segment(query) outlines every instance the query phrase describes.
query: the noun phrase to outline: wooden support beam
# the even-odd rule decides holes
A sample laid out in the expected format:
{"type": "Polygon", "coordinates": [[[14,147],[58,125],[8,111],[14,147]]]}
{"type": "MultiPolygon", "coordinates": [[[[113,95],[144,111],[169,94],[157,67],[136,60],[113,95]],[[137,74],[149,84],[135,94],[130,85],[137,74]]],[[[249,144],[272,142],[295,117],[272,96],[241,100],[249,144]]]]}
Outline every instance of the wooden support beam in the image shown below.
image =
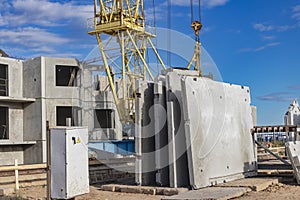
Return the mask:
{"type": "MultiPolygon", "coordinates": [[[[18,169],[16,168],[15,171],[15,188],[17,192],[19,189],[19,176],[18,169]]],[[[18,161],[19,160],[15,159],[15,167],[16,167],[18,167],[18,161]]]]}
{"type": "Polygon", "coordinates": [[[3,171],[7,171],[22,170],[26,170],[41,169],[46,169],[46,164],[36,164],[34,165],[26,165],[10,166],[4,166],[0,167],[0,172],[3,171]]]}

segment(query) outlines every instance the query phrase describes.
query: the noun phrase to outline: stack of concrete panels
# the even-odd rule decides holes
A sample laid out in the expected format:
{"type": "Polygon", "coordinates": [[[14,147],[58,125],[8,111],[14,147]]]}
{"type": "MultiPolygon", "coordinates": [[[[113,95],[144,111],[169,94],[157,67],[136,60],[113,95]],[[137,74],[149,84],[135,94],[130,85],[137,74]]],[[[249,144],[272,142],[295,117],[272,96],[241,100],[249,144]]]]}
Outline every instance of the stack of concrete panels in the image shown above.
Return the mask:
{"type": "Polygon", "coordinates": [[[252,175],[256,172],[255,146],[250,131],[253,126],[250,103],[250,88],[217,82],[206,78],[200,78],[198,72],[194,71],[170,69],[164,72],[155,82],[150,84],[144,81],[137,83],[138,87],[136,109],[136,149],[137,153],[136,172],[136,182],[143,185],[155,185],[175,187],[187,187],[200,188],[252,175]]]}

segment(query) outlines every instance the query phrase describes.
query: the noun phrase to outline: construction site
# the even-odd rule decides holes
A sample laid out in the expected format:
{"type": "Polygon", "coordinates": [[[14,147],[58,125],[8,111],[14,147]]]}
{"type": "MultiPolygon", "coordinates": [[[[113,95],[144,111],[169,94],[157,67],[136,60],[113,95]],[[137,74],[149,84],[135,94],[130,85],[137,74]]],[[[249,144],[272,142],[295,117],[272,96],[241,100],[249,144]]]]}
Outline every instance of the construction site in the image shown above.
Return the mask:
{"type": "Polygon", "coordinates": [[[287,106],[287,112],[282,114],[282,125],[257,126],[257,107],[252,104],[250,87],[219,81],[213,71],[204,70],[203,53],[200,38],[202,28],[201,9],[201,1],[187,1],[191,9],[191,26],[194,36],[193,45],[186,48],[193,49],[193,53],[187,59],[186,66],[170,66],[171,54],[157,48],[155,27],[147,25],[144,0],[94,0],[94,14],[88,21],[88,34],[96,39],[97,53],[82,61],[72,58],[58,58],[43,56],[23,60],[9,57],[4,51],[0,53],[0,199],[101,199],[106,200],[161,199],[165,200],[246,199],[298,199],[300,194],[300,108],[296,99],[287,106]],[[150,63],[155,62],[150,57],[155,60],[156,71],[150,63]]]}

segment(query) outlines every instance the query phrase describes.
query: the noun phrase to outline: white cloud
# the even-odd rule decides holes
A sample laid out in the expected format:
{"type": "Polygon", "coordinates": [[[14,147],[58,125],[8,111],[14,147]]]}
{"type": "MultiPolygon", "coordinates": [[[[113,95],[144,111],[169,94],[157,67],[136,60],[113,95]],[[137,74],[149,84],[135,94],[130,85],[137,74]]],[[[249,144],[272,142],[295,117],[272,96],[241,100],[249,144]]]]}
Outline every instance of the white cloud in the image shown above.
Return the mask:
{"type": "MultiPolygon", "coordinates": [[[[202,0],[201,2],[203,6],[203,7],[212,8],[218,6],[222,6],[229,2],[229,0],[202,0]]],[[[180,6],[190,6],[190,1],[188,0],[171,0],[171,2],[173,5],[180,6]]],[[[199,2],[194,0],[192,0],[196,3],[195,4],[199,2]]]]}
{"type": "Polygon", "coordinates": [[[4,21],[6,25],[17,26],[26,24],[46,26],[54,26],[63,23],[67,23],[73,20],[79,20],[82,24],[87,18],[91,18],[93,15],[93,5],[77,5],[73,2],[63,3],[56,2],[52,2],[48,0],[13,0],[9,5],[10,9],[5,9],[9,11],[2,11],[2,21],[4,21]]]}
{"type": "Polygon", "coordinates": [[[292,18],[296,19],[296,20],[300,21],[300,5],[293,7],[292,9],[293,15],[292,13],[292,18]]]}
{"type": "Polygon", "coordinates": [[[239,53],[252,52],[253,50],[253,48],[241,48],[243,49],[239,49],[238,52],[239,53]]]}
{"type": "Polygon", "coordinates": [[[292,16],[292,18],[297,19],[295,20],[300,20],[300,12],[296,13],[295,12],[292,16]]]}
{"type": "Polygon", "coordinates": [[[222,6],[229,2],[229,0],[204,0],[203,3],[203,5],[208,7],[211,8],[217,6],[222,6]]]}
{"type": "Polygon", "coordinates": [[[270,47],[273,47],[278,46],[282,43],[278,42],[271,42],[273,43],[269,43],[264,45],[257,48],[243,48],[238,51],[240,53],[253,52],[257,52],[262,51],[270,47]]]}
{"type": "Polygon", "coordinates": [[[296,5],[298,6],[294,6],[291,10],[292,14],[291,15],[292,18],[297,20],[298,22],[298,24],[286,25],[272,25],[268,23],[257,23],[253,25],[253,28],[261,32],[274,31],[280,32],[284,32],[290,30],[300,27],[300,5],[296,5]]]}
{"type": "Polygon", "coordinates": [[[282,43],[279,42],[272,42],[274,43],[269,43],[263,46],[259,47],[254,50],[256,52],[264,50],[269,47],[273,47],[278,46],[282,43]]]}
{"type": "Polygon", "coordinates": [[[297,25],[284,25],[282,26],[278,26],[278,28],[277,28],[279,32],[283,32],[291,29],[297,28],[297,25]]]}
{"type": "Polygon", "coordinates": [[[279,32],[283,32],[293,29],[298,27],[295,25],[282,25],[276,26],[270,25],[266,25],[262,23],[258,23],[253,25],[253,28],[261,32],[263,32],[274,31],[272,30],[279,32]]]}
{"type": "Polygon", "coordinates": [[[0,6],[1,4],[0,11],[6,11],[10,9],[10,5],[8,0],[0,0],[0,6]]]}
{"type": "Polygon", "coordinates": [[[265,25],[261,23],[258,23],[253,25],[254,29],[258,30],[262,32],[264,32],[274,30],[274,27],[270,25],[265,25]]]}
{"type": "Polygon", "coordinates": [[[297,95],[293,93],[287,92],[276,92],[274,93],[273,93],[261,96],[255,97],[259,100],[268,101],[273,101],[282,102],[289,101],[289,102],[295,99],[297,99],[297,95]]]}
{"type": "Polygon", "coordinates": [[[263,36],[262,39],[265,40],[273,40],[277,37],[273,36],[263,36]]]}
{"type": "Polygon", "coordinates": [[[150,6],[149,7],[145,9],[145,16],[147,23],[150,22],[154,21],[154,14],[155,12],[155,16],[156,20],[158,20],[166,18],[167,15],[166,10],[164,7],[164,5],[161,5],[155,6],[155,8],[152,7],[152,5],[150,6]]]}
{"type": "Polygon", "coordinates": [[[38,28],[28,27],[26,28],[22,28],[15,30],[0,30],[0,43],[3,44],[13,46],[18,46],[23,48],[27,48],[29,51],[53,53],[55,52],[55,47],[61,45],[68,43],[70,40],[66,38],[64,38],[56,34],[48,32],[45,30],[38,28]]]}
{"type": "Polygon", "coordinates": [[[51,53],[52,52],[45,54],[35,54],[31,56],[33,57],[46,56],[50,57],[61,58],[77,58],[82,56],[81,54],[73,53],[57,53],[59,52],[51,53]]]}
{"type": "Polygon", "coordinates": [[[300,5],[298,5],[294,7],[292,9],[293,12],[300,12],[300,5]]]}

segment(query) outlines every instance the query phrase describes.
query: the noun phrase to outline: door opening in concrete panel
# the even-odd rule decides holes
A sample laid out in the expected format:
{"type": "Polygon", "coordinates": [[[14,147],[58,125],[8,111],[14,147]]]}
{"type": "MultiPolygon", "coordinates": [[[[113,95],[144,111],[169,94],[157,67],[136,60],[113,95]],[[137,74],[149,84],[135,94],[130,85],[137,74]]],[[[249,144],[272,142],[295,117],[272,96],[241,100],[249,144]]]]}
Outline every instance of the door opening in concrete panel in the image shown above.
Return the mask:
{"type": "Polygon", "coordinates": [[[56,65],[56,86],[74,87],[78,86],[77,85],[77,81],[76,81],[78,70],[79,68],[76,66],[68,66],[56,65]]]}
{"type": "Polygon", "coordinates": [[[0,107],[0,140],[1,140],[9,139],[9,134],[8,130],[9,126],[7,125],[9,125],[8,120],[9,122],[8,117],[8,107],[0,107]]]}
{"type": "Polygon", "coordinates": [[[66,126],[66,120],[67,118],[71,118],[71,125],[74,126],[78,126],[78,114],[80,110],[80,109],[75,107],[69,106],[57,106],[56,109],[56,122],[57,126],[66,126]]]}
{"type": "Polygon", "coordinates": [[[8,96],[8,65],[6,65],[0,64],[0,96],[8,96]]]}
{"type": "Polygon", "coordinates": [[[110,109],[96,109],[94,113],[94,127],[97,128],[115,128],[115,115],[114,110],[110,109]]]}

